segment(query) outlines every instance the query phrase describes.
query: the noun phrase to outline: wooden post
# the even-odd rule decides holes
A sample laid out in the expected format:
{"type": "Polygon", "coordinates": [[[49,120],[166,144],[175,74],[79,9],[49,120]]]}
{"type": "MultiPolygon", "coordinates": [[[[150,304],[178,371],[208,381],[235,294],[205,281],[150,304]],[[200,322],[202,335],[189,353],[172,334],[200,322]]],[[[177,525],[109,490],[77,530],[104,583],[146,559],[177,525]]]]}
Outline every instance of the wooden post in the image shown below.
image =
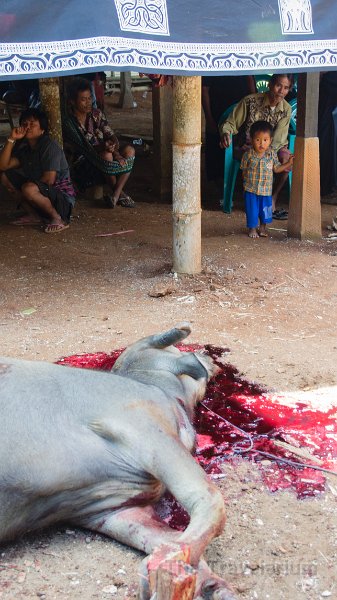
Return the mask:
{"type": "Polygon", "coordinates": [[[153,182],[155,195],[162,201],[171,201],[172,195],[172,99],[172,86],[168,85],[157,87],[153,85],[152,90],[152,106],[153,128],[153,151],[156,158],[154,162],[154,175],[153,182]]]}
{"type": "Polygon", "coordinates": [[[152,598],[153,597],[157,600],[193,600],[196,585],[197,571],[189,564],[190,560],[190,549],[187,545],[183,548],[173,548],[170,550],[169,546],[164,545],[154,550],[149,558],[148,565],[149,590],[152,598]]]}
{"type": "Polygon", "coordinates": [[[193,274],[201,271],[201,214],[200,191],[201,120],[201,76],[174,76],[173,81],[173,268],[174,272],[193,274]]]}
{"type": "Polygon", "coordinates": [[[288,236],[303,239],[317,239],[322,236],[321,225],[320,182],[319,157],[319,141],[317,135],[318,102],[319,86],[319,72],[309,74],[299,74],[298,82],[297,119],[295,149],[295,155],[288,221],[288,236]]]}
{"type": "Polygon", "coordinates": [[[134,100],[132,92],[132,81],[131,72],[120,72],[120,95],[119,99],[118,106],[124,108],[136,108],[137,104],[134,100]]]}
{"type": "Polygon", "coordinates": [[[49,130],[50,136],[58,142],[62,148],[63,144],[62,131],[61,118],[60,103],[59,82],[59,78],[45,78],[39,80],[39,86],[41,102],[43,108],[47,114],[49,123],[49,130]]]}

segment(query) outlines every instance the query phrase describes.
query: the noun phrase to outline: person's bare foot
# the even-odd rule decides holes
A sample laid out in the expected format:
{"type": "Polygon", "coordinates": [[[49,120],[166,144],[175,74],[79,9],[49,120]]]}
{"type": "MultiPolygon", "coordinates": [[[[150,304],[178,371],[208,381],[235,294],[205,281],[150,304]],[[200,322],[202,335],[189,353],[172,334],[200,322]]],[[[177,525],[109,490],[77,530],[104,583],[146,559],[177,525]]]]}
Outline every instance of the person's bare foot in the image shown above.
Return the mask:
{"type": "Polygon", "coordinates": [[[49,234],[50,233],[57,233],[62,231],[65,229],[69,228],[69,224],[65,223],[60,217],[57,218],[53,219],[48,223],[44,229],[44,232],[49,234]]]}
{"type": "Polygon", "coordinates": [[[254,239],[259,237],[259,235],[256,228],[250,228],[248,232],[248,236],[251,238],[255,238],[254,239]]]}
{"type": "Polygon", "coordinates": [[[257,231],[258,235],[261,237],[268,237],[268,233],[266,229],[266,225],[264,224],[262,224],[257,231]]]}

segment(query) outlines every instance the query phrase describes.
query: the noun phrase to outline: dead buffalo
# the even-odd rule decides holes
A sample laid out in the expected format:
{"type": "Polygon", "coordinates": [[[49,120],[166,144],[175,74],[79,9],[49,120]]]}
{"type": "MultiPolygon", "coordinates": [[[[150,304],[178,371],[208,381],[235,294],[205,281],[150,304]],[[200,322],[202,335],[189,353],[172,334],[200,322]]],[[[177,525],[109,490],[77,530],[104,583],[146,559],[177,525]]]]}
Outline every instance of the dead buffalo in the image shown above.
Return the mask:
{"type": "MultiPolygon", "coordinates": [[[[231,598],[223,582],[214,578],[201,556],[211,540],[222,531],[225,520],[224,502],[221,494],[191,455],[195,441],[195,433],[191,423],[196,403],[204,397],[207,381],[219,370],[209,357],[198,352],[180,352],[174,345],[190,335],[190,326],[184,323],[166,332],[145,338],[128,347],[117,360],[111,372],[103,372],[71,368],[48,363],[0,358],[0,542],[7,542],[23,534],[61,522],[66,522],[102,533],[148,554],[163,544],[188,544],[191,548],[191,563],[200,569],[198,596],[214,588],[214,598],[231,598]],[[168,489],[190,515],[190,522],[184,532],[174,531],[159,519],[152,507],[168,489]]],[[[140,597],[146,598],[149,592],[144,584],[140,597]]]]}

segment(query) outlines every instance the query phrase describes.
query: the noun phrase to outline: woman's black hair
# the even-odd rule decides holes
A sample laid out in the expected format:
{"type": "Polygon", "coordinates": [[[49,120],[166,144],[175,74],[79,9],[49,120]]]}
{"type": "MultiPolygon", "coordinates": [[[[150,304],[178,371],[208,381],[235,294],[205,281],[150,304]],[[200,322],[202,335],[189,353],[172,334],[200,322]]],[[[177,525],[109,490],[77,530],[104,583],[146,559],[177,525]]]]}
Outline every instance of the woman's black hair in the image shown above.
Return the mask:
{"type": "Polygon", "coordinates": [[[19,121],[20,127],[24,121],[30,118],[32,118],[38,121],[40,125],[40,127],[46,134],[48,131],[48,119],[47,114],[43,111],[39,109],[35,108],[28,108],[22,112],[20,116],[19,121]]]}

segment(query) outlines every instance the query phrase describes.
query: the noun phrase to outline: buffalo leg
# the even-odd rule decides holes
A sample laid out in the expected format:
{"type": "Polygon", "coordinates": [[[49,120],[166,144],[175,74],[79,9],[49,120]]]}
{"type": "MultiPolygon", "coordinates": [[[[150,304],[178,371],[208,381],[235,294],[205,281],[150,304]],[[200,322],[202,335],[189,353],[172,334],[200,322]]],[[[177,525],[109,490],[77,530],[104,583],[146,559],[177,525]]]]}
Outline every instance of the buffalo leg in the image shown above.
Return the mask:
{"type": "MultiPolygon", "coordinates": [[[[174,530],[161,520],[151,506],[137,507],[125,509],[109,514],[104,513],[85,520],[80,525],[108,536],[126,545],[130,546],[147,554],[151,554],[156,548],[162,545],[167,545],[168,551],[175,545],[182,544],[181,539],[182,532],[174,530]]],[[[210,600],[235,600],[225,581],[212,572],[205,561],[201,559],[198,566],[196,598],[206,598],[210,600]]],[[[147,563],[150,557],[146,557],[142,562],[141,571],[140,600],[149,600],[150,596],[147,575],[147,563]]]]}
{"type": "Polygon", "coordinates": [[[166,523],[162,522],[151,506],[145,507],[136,507],[124,509],[109,514],[105,513],[97,515],[80,523],[80,525],[104,534],[126,545],[130,546],[147,554],[151,554],[155,547],[166,544],[178,543],[178,539],[181,533],[172,529],[166,523]]]}

